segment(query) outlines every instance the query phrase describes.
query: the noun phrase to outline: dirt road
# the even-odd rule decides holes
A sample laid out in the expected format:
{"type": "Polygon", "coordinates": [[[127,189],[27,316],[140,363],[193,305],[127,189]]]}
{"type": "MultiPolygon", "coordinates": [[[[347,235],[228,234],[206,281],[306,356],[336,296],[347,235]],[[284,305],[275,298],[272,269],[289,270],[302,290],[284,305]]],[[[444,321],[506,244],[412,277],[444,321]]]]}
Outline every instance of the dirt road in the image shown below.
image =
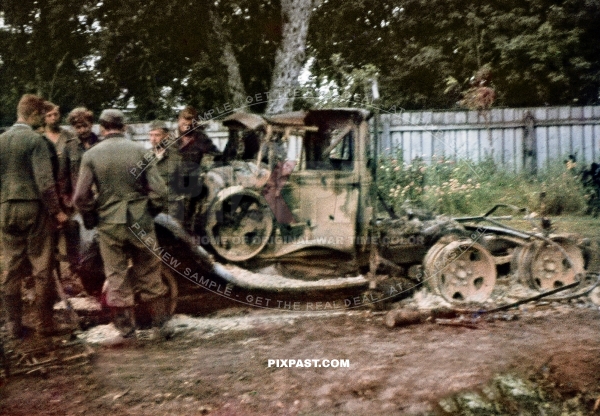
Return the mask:
{"type": "Polygon", "coordinates": [[[446,414],[571,414],[571,410],[592,414],[600,396],[600,312],[596,305],[580,302],[523,308],[490,322],[481,319],[473,328],[446,326],[430,323],[390,329],[383,324],[384,314],[368,311],[344,311],[304,314],[252,309],[228,309],[211,318],[176,317],[177,335],[173,340],[159,344],[119,350],[99,349],[92,365],[60,370],[45,377],[33,376],[13,378],[0,389],[0,415],[101,415],[112,414],[135,415],[264,415],[396,414],[401,415],[446,414]],[[313,360],[347,360],[349,367],[316,367],[313,360]],[[273,365],[268,360],[288,360],[285,367],[273,365]],[[291,368],[289,360],[297,360],[291,368]]]}

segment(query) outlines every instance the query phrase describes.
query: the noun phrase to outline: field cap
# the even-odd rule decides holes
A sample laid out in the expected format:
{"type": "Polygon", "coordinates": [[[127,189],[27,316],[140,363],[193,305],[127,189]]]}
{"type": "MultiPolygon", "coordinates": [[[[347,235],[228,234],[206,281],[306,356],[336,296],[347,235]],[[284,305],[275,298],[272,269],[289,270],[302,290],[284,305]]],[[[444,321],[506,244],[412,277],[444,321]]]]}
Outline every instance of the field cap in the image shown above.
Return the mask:
{"type": "Polygon", "coordinates": [[[102,111],[99,118],[99,122],[103,122],[110,125],[124,125],[125,116],[124,116],[123,112],[117,109],[107,109],[102,111]]]}

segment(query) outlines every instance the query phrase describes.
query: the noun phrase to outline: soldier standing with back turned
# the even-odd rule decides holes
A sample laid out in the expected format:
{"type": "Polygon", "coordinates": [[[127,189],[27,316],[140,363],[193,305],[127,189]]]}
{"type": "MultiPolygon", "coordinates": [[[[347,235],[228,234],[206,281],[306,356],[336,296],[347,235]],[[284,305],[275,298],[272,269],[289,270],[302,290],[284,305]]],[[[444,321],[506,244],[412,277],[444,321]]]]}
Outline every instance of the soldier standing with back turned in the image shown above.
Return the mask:
{"type": "Polygon", "coordinates": [[[43,336],[52,335],[56,329],[53,317],[54,283],[52,276],[54,260],[54,229],[68,219],[60,207],[51,162],[52,155],[47,141],[34,130],[42,125],[43,117],[49,109],[42,98],[27,93],[20,100],[17,107],[17,122],[6,132],[0,136],[0,226],[2,245],[8,270],[2,277],[1,288],[9,335],[12,338],[22,338],[25,334],[22,319],[21,281],[31,272],[34,278],[36,298],[35,303],[38,322],[38,333],[43,336]]]}
{"type": "Polygon", "coordinates": [[[84,154],[74,197],[74,205],[82,214],[87,228],[95,226],[90,220],[96,213],[100,250],[103,259],[107,283],[106,298],[112,313],[113,322],[120,334],[105,343],[111,345],[127,343],[135,340],[134,297],[136,291],[141,301],[148,304],[152,319],[153,327],[159,329],[162,335],[166,335],[165,325],[169,318],[166,295],[168,290],[161,277],[160,261],[144,243],[138,231],[143,231],[143,240],[157,242],[153,219],[150,211],[152,206],[156,210],[161,209],[166,199],[167,191],[155,165],[151,163],[140,169],[140,163],[144,163],[147,152],[142,146],[127,139],[124,135],[125,126],[123,112],[113,109],[102,111],[99,119],[103,140],[84,154]],[[90,192],[94,184],[97,188],[98,195],[95,199],[90,192]],[[128,270],[129,258],[132,262],[132,268],[128,270]]]}

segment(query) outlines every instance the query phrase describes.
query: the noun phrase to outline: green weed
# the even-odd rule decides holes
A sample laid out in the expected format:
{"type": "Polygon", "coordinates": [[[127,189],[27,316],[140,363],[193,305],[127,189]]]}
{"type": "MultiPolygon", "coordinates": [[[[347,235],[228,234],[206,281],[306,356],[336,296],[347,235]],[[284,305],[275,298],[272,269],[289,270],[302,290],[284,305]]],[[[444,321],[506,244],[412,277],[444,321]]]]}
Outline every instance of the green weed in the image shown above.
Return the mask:
{"type": "Polygon", "coordinates": [[[535,177],[500,169],[492,159],[475,162],[468,160],[456,160],[439,157],[434,157],[432,163],[427,163],[420,158],[409,161],[402,160],[402,152],[398,151],[395,155],[380,158],[378,177],[379,192],[388,206],[392,207],[396,212],[402,212],[402,207],[408,205],[426,209],[436,213],[472,215],[477,215],[485,212],[495,204],[501,203],[524,207],[544,215],[576,214],[584,211],[586,207],[586,193],[577,172],[561,162],[552,163],[535,177]]]}

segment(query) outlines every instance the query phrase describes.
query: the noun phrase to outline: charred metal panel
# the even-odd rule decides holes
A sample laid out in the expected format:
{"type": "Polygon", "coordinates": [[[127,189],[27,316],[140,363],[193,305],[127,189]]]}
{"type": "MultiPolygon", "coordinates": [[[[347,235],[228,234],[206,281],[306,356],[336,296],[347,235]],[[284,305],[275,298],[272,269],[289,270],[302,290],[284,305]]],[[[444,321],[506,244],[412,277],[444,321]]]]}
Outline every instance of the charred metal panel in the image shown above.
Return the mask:
{"type": "Polygon", "coordinates": [[[329,247],[336,250],[350,252],[354,251],[359,190],[356,186],[357,182],[356,175],[351,172],[317,172],[305,171],[292,174],[286,192],[289,197],[289,205],[296,208],[294,212],[299,222],[306,223],[308,230],[306,237],[305,246],[314,245],[329,247]]]}

